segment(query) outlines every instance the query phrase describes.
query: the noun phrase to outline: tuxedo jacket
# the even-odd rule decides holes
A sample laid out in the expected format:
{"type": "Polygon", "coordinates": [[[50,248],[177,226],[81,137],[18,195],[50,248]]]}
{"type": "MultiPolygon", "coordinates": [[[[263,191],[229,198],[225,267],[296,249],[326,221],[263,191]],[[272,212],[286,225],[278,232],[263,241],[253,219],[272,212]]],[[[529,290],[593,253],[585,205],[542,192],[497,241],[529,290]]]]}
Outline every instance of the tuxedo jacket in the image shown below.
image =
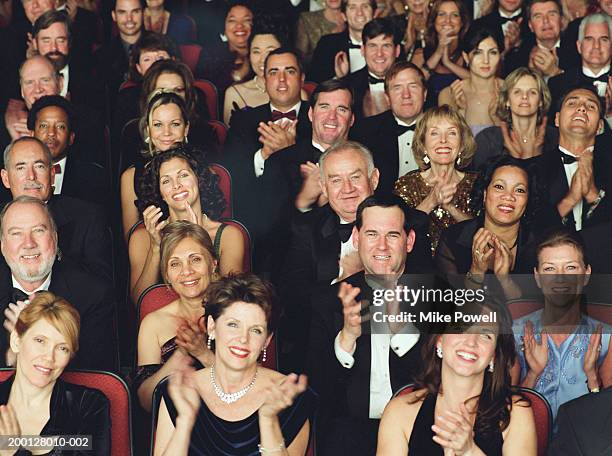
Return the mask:
{"type": "Polygon", "coordinates": [[[610,430],[612,426],[612,388],[609,387],[599,393],[586,394],[561,405],[558,412],[556,422],[558,429],[558,433],[549,446],[548,456],[600,456],[612,454],[612,434],[610,430]]]}
{"type": "MultiPolygon", "coordinates": [[[[371,337],[366,331],[357,339],[353,366],[349,369],[342,366],[336,357],[334,349],[334,340],[343,327],[342,303],[337,296],[339,283],[321,292],[314,301],[308,353],[307,371],[311,387],[319,393],[321,407],[318,429],[326,429],[329,420],[340,417],[353,417],[365,419],[369,418],[371,363],[371,337]]],[[[409,350],[404,356],[400,357],[392,350],[389,351],[389,366],[391,387],[394,392],[404,385],[413,382],[421,367],[421,347],[425,337],[422,333],[418,343],[409,350]]],[[[356,301],[372,298],[372,290],[365,280],[365,274],[360,272],[343,281],[360,288],[361,292],[356,301]]]]}
{"type": "MultiPolygon", "coordinates": [[[[259,123],[271,121],[271,111],[269,103],[260,106],[236,112],[232,117],[223,155],[220,160],[222,164],[228,168],[232,177],[232,184],[234,217],[246,225],[252,237],[255,242],[267,238],[275,228],[281,229],[285,214],[281,214],[283,207],[278,205],[278,199],[275,194],[275,183],[255,175],[253,159],[256,152],[264,146],[259,142],[259,134],[257,130],[259,123]]],[[[311,125],[307,115],[308,111],[307,103],[302,102],[298,115],[296,142],[312,138],[311,125]]],[[[285,220],[285,230],[287,225],[285,220]]]]}
{"type": "Polygon", "coordinates": [[[581,17],[570,22],[567,27],[562,33],[561,51],[569,67],[574,67],[581,66],[581,57],[577,50],[576,43],[578,39],[579,26],[583,18],[581,17]]]}
{"type": "Polygon", "coordinates": [[[120,86],[127,78],[127,74],[129,67],[129,58],[128,54],[124,48],[120,37],[117,36],[96,52],[95,56],[96,64],[96,73],[98,77],[102,78],[107,89],[111,103],[111,110],[114,106],[114,102],[120,86]]]}
{"type": "MultiPolygon", "coordinates": [[[[569,88],[581,84],[592,84],[595,79],[584,75],[581,64],[580,64],[567,70],[561,74],[549,79],[548,86],[551,93],[552,103],[548,114],[549,122],[554,122],[555,115],[558,110],[562,95],[569,88]]],[[[604,76],[602,76],[602,80],[607,83],[607,78],[610,72],[604,76]]]]}
{"type": "Polygon", "coordinates": [[[106,101],[106,95],[104,85],[100,79],[92,75],[91,70],[85,71],[70,62],[69,69],[69,73],[68,88],[69,98],[72,103],[85,105],[100,114],[105,114],[107,110],[106,101]]]}
{"type": "Polygon", "coordinates": [[[367,66],[362,69],[348,75],[344,78],[353,91],[353,112],[356,122],[364,117],[363,106],[364,99],[366,94],[369,90],[368,73],[367,66]]]}
{"type": "Polygon", "coordinates": [[[68,155],[65,166],[62,172],[64,175],[62,185],[61,194],[69,197],[76,198],[100,205],[110,214],[112,202],[109,180],[107,169],[100,164],[80,158],[81,149],[79,150],[71,150],[68,155]]]}
{"type": "Polygon", "coordinates": [[[307,74],[307,80],[319,83],[335,77],[335,57],[338,52],[342,51],[346,52],[348,57],[349,34],[347,29],[345,31],[322,36],[317,44],[312,57],[310,68],[307,74]]]}
{"type": "MultiPolygon", "coordinates": [[[[116,371],[117,367],[117,352],[115,332],[113,321],[115,312],[114,290],[107,281],[87,272],[66,258],[61,261],[57,260],[53,266],[49,291],[64,298],[79,311],[81,322],[79,345],[79,350],[69,366],[74,368],[93,369],[116,371]]],[[[11,273],[3,258],[0,267],[0,310],[3,315],[12,299],[13,290],[11,273]]],[[[0,353],[5,353],[8,348],[8,333],[4,332],[0,340],[0,353]]],[[[2,355],[1,365],[5,366],[5,359],[2,355]]]]}
{"type": "MultiPolygon", "coordinates": [[[[584,228],[598,224],[605,221],[612,220],[612,205],[608,194],[612,189],[612,161],[609,156],[611,144],[609,133],[597,136],[593,157],[593,167],[596,188],[606,190],[606,195],[588,218],[589,204],[583,199],[582,220],[582,227],[584,228]]],[[[543,154],[544,183],[546,187],[550,205],[554,208],[569,191],[569,187],[559,149],[552,145],[543,154]]],[[[574,228],[574,219],[573,212],[571,211],[567,214],[565,223],[574,228]]]]}
{"type": "Polygon", "coordinates": [[[389,193],[393,193],[394,185],[398,178],[399,168],[399,152],[396,129],[397,123],[391,110],[389,110],[374,116],[365,118],[358,121],[349,132],[350,138],[361,143],[369,149],[373,156],[375,165],[378,169],[380,173],[380,180],[378,186],[378,190],[389,193]]]}
{"type": "Polygon", "coordinates": [[[47,204],[57,226],[59,247],[62,255],[67,257],[89,272],[112,281],[112,248],[109,225],[103,209],[97,205],[64,195],[53,195],[47,204]]]}

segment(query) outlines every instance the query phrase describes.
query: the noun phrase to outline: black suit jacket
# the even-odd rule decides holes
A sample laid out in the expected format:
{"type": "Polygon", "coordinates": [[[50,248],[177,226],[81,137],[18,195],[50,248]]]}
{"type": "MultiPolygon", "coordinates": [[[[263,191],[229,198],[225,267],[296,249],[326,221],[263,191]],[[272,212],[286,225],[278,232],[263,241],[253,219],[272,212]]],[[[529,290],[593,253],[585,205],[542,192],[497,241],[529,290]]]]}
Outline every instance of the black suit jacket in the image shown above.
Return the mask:
{"type": "Polygon", "coordinates": [[[363,106],[363,102],[366,94],[369,90],[368,73],[367,66],[362,69],[348,75],[344,78],[352,89],[353,91],[353,112],[356,121],[364,117],[363,106]]]}
{"type": "Polygon", "coordinates": [[[307,77],[308,81],[313,81],[319,83],[335,77],[335,57],[338,52],[343,51],[348,54],[349,35],[348,30],[342,32],[325,35],[321,37],[314,51],[307,77]]]}
{"type": "Polygon", "coordinates": [[[558,428],[557,437],[552,441],[548,451],[548,456],[602,456],[612,454],[612,412],[612,389],[610,387],[598,393],[584,395],[561,405],[558,412],[556,421],[558,428]]]}
{"type": "Polygon", "coordinates": [[[103,114],[107,111],[106,95],[104,85],[101,79],[91,74],[91,70],[87,70],[79,69],[76,65],[70,64],[69,69],[68,91],[70,100],[73,103],[85,105],[98,112],[103,114]]]}
{"type": "Polygon", "coordinates": [[[97,163],[78,158],[80,151],[75,151],[74,156],[71,149],[67,158],[65,166],[61,194],[67,196],[91,202],[101,206],[109,212],[112,204],[112,197],[110,190],[109,178],[107,173],[107,169],[97,163]]]}
{"type": "Polygon", "coordinates": [[[59,249],[63,254],[91,273],[112,281],[112,249],[109,226],[103,209],[97,205],[64,195],[53,195],[47,204],[57,225],[59,249]]]}
{"type": "Polygon", "coordinates": [[[127,78],[127,74],[129,67],[129,57],[122,44],[121,38],[118,36],[96,52],[95,56],[97,72],[97,76],[101,78],[106,86],[111,102],[111,110],[114,106],[114,102],[120,86],[127,78]]]}
{"type": "MultiPolygon", "coordinates": [[[[85,271],[67,259],[56,260],[52,270],[51,282],[49,290],[55,294],[64,298],[78,310],[81,318],[81,326],[78,351],[70,366],[76,368],[96,369],[116,371],[117,367],[117,352],[115,332],[113,322],[115,311],[114,289],[105,281],[85,271]]],[[[0,312],[4,313],[12,299],[12,284],[11,273],[3,260],[0,269],[0,312]]],[[[0,353],[5,353],[8,347],[8,332],[0,338],[0,353]]],[[[5,366],[5,359],[2,355],[1,365],[5,366]]]]}
{"type": "MultiPolygon", "coordinates": [[[[308,354],[307,370],[311,387],[320,394],[320,405],[318,428],[323,436],[323,440],[332,420],[356,418],[367,420],[369,416],[371,364],[371,338],[365,332],[357,339],[353,366],[349,369],[342,366],[336,357],[334,349],[334,340],[343,327],[342,305],[337,296],[339,285],[329,286],[314,299],[308,354]]],[[[391,387],[394,392],[405,384],[413,382],[421,367],[421,347],[424,337],[422,333],[418,343],[400,358],[393,350],[389,350],[389,366],[391,387]]],[[[362,289],[356,300],[372,299],[372,290],[365,280],[365,274],[361,272],[350,277],[343,281],[362,289]]]]}
{"type": "Polygon", "coordinates": [[[391,110],[389,110],[374,116],[362,119],[355,123],[349,134],[350,138],[363,144],[370,150],[373,156],[375,165],[378,169],[380,173],[380,180],[378,186],[378,190],[389,193],[393,192],[395,182],[397,181],[399,172],[399,153],[396,129],[397,123],[391,110]]]}
{"type": "MultiPolygon", "coordinates": [[[[255,175],[253,160],[254,155],[263,145],[259,142],[257,129],[260,122],[267,122],[271,120],[271,111],[269,103],[253,108],[236,112],[232,117],[224,152],[220,160],[230,171],[232,178],[232,184],[234,216],[246,225],[255,243],[268,238],[275,227],[283,228],[281,223],[284,219],[283,206],[279,207],[275,192],[274,183],[255,175]]],[[[311,125],[307,115],[308,107],[306,103],[302,102],[298,115],[296,142],[311,138],[312,134],[311,125]]]]}

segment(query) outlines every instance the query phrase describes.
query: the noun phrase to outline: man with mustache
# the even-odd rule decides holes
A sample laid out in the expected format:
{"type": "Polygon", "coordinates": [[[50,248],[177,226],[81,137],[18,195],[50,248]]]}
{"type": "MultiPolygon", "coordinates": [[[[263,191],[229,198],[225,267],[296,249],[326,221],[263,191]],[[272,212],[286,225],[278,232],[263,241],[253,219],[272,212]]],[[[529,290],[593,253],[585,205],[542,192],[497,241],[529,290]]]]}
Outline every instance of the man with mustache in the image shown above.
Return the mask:
{"type": "Polygon", "coordinates": [[[73,102],[86,105],[100,112],[104,112],[106,108],[102,84],[91,73],[91,67],[84,69],[82,64],[72,54],[72,39],[70,19],[66,11],[59,11],[53,10],[44,13],[37,19],[32,30],[33,42],[33,49],[41,55],[48,57],[53,63],[63,80],[63,84],[60,95],[67,97],[73,102]]]}
{"type": "MultiPolygon", "coordinates": [[[[29,303],[29,297],[38,291],[47,290],[63,297],[79,311],[81,322],[78,354],[72,361],[72,367],[116,371],[117,354],[113,326],[115,311],[114,290],[108,282],[86,271],[66,258],[59,259],[58,235],[55,223],[47,205],[38,198],[22,195],[7,204],[0,214],[0,248],[7,265],[0,266],[0,309],[7,318],[4,323],[4,328],[11,333],[20,312],[29,303]]],[[[7,344],[8,337],[0,337],[0,365],[10,364],[14,357],[7,344]]]]}
{"type": "Polygon", "coordinates": [[[59,235],[59,247],[62,253],[89,271],[112,280],[111,244],[107,221],[102,208],[95,204],[63,194],[54,194],[53,181],[57,176],[52,160],[52,155],[48,147],[37,138],[25,137],[17,140],[7,147],[4,153],[4,168],[0,172],[3,184],[10,192],[10,196],[14,199],[24,195],[34,197],[46,203],[54,218],[59,235]]]}

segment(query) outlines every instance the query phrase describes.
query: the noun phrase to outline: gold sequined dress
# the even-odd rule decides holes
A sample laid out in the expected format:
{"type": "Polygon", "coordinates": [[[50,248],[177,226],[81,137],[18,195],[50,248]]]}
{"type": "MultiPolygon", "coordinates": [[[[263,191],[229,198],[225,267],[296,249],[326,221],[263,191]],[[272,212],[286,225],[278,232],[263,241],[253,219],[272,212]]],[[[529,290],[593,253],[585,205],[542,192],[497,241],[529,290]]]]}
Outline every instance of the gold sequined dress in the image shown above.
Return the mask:
{"type": "MultiPolygon", "coordinates": [[[[423,178],[420,170],[413,170],[400,178],[395,182],[394,192],[405,200],[410,207],[416,208],[429,194],[432,188],[423,178]]],[[[470,197],[474,183],[478,174],[470,172],[464,172],[464,177],[459,183],[456,192],[452,201],[453,206],[470,217],[476,216],[471,206],[471,199],[470,197]]],[[[457,222],[446,210],[439,206],[430,213],[430,223],[428,233],[431,242],[432,250],[432,256],[435,254],[442,231],[457,222]]]]}

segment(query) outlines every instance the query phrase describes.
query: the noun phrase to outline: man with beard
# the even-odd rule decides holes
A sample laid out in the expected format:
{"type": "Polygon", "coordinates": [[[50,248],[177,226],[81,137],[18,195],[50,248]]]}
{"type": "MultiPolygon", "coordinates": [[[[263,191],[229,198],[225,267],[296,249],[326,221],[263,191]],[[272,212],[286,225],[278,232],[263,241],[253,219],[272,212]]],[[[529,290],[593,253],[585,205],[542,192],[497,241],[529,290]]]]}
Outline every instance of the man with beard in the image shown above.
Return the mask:
{"type": "MultiPolygon", "coordinates": [[[[8,267],[4,266],[0,267],[0,308],[6,316],[4,327],[10,334],[20,312],[29,302],[29,297],[37,291],[48,290],[64,298],[78,310],[81,318],[81,329],[79,341],[79,351],[71,363],[72,367],[109,370],[115,370],[117,357],[115,340],[108,336],[113,334],[113,319],[115,308],[112,287],[105,281],[85,271],[65,258],[58,259],[58,237],[55,223],[46,204],[39,199],[29,196],[20,196],[7,204],[0,214],[0,249],[8,267]]],[[[0,353],[7,354],[7,364],[11,364],[15,356],[8,348],[7,337],[0,337],[0,353]]],[[[0,364],[5,365],[4,358],[0,364]]]]}
{"type": "MultiPolygon", "coordinates": [[[[61,252],[90,272],[112,279],[111,243],[108,224],[103,210],[100,206],[63,194],[53,194],[53,182],[57,183],[57,176],[49,148],[37,138],[25,137],[17,140],[7,147],[4,154],[4,168],[0,172],[3,184],[9,190],[13,200],[23,195],[35,197],[47,203],[57,225],[59,237],[59,245],[61,252]]],[[[79,169],[70,169],[76,174],[79,169]]]]}
{"type": "Polygon", "coordinates": [[[63,86],[60,94],[64,97],[68,96],[72,102],[87,105],[103,113],[105,109],[105,101],[102,86],[91,74],[90,68],[86,72],[79,68],[79,62],[74,61],[71,57],[71,51],[72,41],[70,20],[66,11],[53,11],[44,12],[35,22],[32,33],[33,39],[33,48],[41,55],[48,57],[53,63],[55,68],[60,74],[63,79],[63,86]]]}

